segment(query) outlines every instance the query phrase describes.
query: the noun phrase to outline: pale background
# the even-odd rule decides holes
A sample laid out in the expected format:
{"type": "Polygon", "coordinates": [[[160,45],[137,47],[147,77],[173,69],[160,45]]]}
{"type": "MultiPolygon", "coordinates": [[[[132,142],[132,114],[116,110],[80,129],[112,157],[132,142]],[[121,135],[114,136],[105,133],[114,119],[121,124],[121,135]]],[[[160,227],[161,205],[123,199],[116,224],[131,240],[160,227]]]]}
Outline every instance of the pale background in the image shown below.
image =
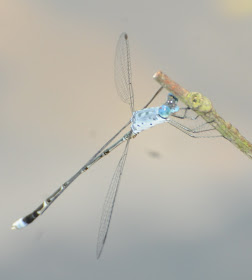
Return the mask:
{"type": "MultiPolygon", "coordinates": [[[[1,158],[1,198],[0,279],[123,279],[170,279],[183,280],[252,279],[252,209],[251,160],[224,139],[194,140],[168,125],[161,125],[143,133],[131,142],[108,239],[101,258],[97,262],[95,254],[97,234],[103,201],[121,152],[121,147],[80,177],[58,201],[41,217],[29,227],[21,231],[10,231],[12,222],[30,212],[86,162],[130,117],[129,108],[117,97],[113,77],[113,66],[116,43],[121,32],[126,31],[129,35],[131,51],[136,109],[141,108],[159,87],[151,76],[160,69],[189,90],[202,92],[212,100],[217,111],[241,131],[247,139],[252,140],[251,120],[252,90],[251,86],[252,66],[252,1],[214,1],[190,0],[139,1],[133,0],[14,1],[0,0],[0,34],[1,158]]],[[[166,96],[164,91],[159,101],[164,102],[166,96]]]]}

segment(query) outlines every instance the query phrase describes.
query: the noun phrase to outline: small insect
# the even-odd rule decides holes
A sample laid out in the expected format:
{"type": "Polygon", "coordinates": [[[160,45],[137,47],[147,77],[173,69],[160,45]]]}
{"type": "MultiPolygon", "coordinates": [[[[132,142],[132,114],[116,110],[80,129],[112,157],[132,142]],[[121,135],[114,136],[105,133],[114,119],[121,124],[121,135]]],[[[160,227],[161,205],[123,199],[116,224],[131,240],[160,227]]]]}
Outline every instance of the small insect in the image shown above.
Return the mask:
{"type": "MultiPolygon", "coordinates": [[[[43,214],[48,207],[65,191],[74,180],[89,169],[94,164],[124,142],[127,142],[114,174],[104,203],[98,236],[97,247],[97,258],[99,258],[102,252],[107,236],[120,181],[128,152],[129,144],[131,139],[141,132],[162,123],[169,123],[190,136],[195,137],[210,137],[200,135],[197,133],[211,130],[214,128],[206,129],[201,129],[204,125],[204,124],[193,130],[181,124],[170,118],[172,116],[181,119],[188,119],[187,113],[191,108],[184,108],[180,109],[178,105],[178,100],[173,94],[169,93],[166,101],[162,106],[147,108],[149,105],[160,92],[162,87],[158,90],[142,110],[134,111],[134,95],[132,85],[132,81],[130,55],[128,36],[126,33],[122,33],[117,44],[115,60],[115,81],[118,94],[125,103],[129,104],[132,114],[131,120],[110,139],[80,170],[64,183],[37,208],[29,214],[13,223],[12,229],[21,229],[32,223],[36,219],[43,214]],[[122,131],[128,127],[130,124],[131,126],[130,130],[121,138],[109,147],[108,147],[122,131]],[[183,110],[184,112],[181,116],[175,114],[179,111],[183,110]]],[[[193,120],[197,118],[190,118],[189,119],[193,120]]]]}

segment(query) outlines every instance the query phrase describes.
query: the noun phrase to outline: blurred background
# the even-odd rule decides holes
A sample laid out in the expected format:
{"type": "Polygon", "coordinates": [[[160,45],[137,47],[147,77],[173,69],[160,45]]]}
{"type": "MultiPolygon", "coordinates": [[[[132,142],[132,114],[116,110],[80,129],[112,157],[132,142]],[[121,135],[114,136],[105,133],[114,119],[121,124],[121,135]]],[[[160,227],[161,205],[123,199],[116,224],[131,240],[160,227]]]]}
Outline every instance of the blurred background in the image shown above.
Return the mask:
{"type": "MultiPolygon", "coordinates": [[[[82,176],[33,224],[21,231],[11,231],[10,227],[14,221],[30,212],[72,175],[130,118],[130,110],[117,95],[114,84],[114,59],[116,43],[122,31],[126,31],[129,35],[136,109],[140,109],[160,86],[151,78],[156,71],[161,70],[188,90],[201,92],[211,99],[218,113],[226,120],[231,122],[247,139],[252,140],[251,120],[252,31],[252,2],[248,0],[220,0],[212,1],[190,0],[124,1],[112,0],[104,1],[94,0],[14,1],[0,0],[0,53],[1,197],[0,279],[6,279],[127,279],[205,279],[252,279],[252,209],[251,160],[224,139],[192,139],[169,125],[161,125],[142,133],[131,142],[124,172],[106,245],[100,260],[96,260],[96,243],[102,206],[112,176],[122,151],[122,146],[98,163],[82,176]]],[[[163,104],[167,94],[164,90],[155,104],[163,104]]]]}

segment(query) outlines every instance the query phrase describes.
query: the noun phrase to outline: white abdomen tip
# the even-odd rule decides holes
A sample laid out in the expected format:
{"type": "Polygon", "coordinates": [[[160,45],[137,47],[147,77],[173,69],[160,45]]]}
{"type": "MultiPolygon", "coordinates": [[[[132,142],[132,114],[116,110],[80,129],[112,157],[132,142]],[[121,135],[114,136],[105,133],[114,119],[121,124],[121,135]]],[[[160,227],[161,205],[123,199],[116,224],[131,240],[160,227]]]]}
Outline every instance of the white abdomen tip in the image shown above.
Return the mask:
{"type": "Polygon", "coordinates": [[[12,230],[19,229],[26,227],[28,224],[23,221],[23,218],[18,219],[16,222],[13,223],[11,228],[12,230]]]}

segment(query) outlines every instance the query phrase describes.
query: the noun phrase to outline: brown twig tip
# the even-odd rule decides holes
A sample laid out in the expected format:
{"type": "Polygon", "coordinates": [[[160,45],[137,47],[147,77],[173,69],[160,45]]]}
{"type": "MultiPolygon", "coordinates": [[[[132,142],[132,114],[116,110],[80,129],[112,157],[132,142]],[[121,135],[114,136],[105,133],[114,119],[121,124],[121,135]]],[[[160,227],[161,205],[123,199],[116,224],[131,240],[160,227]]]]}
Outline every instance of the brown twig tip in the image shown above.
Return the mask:
{"type": "Polygon", "coordinates": [[[165,88],[169,91],[171,92],[182,101],[186,97],[189,92],[185,89],[183,88],[178,84],[172,80],[170,78],[160,71],[159,71],[154,74],[153,78],[165,88]]]}

